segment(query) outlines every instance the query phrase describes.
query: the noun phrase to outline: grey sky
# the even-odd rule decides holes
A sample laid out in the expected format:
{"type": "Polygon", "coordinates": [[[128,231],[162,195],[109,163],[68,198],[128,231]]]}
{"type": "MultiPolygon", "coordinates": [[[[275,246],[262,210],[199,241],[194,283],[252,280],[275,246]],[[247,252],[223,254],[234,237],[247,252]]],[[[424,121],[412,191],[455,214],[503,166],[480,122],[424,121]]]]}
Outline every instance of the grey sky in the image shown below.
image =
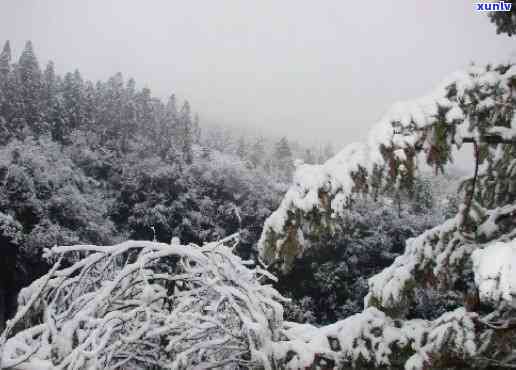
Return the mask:
{"type": "Polygon", "coordinates": [[[447,74],[473,61],[480,63],[500,60],[516,50],[516,39],[498,35],[486,16],[475,13],[471,0],[393,0],[389,1],[309,0],[83,0],[0,0],[0,39],[10,39],[17,57],[26,39],[33,40],[41,64],[53,59],[60,73],[78,68],[86,79],[104,79],[119,71],[152,89],[154,94],[164,97],[174,92],[181,98],[188,98],[203,121],[262,128],[274,134],[282,134],[314,143],[329,140],[339,145],[363,139],[369,128],[394,101],[418,96],[427,92],[447,74]]]}

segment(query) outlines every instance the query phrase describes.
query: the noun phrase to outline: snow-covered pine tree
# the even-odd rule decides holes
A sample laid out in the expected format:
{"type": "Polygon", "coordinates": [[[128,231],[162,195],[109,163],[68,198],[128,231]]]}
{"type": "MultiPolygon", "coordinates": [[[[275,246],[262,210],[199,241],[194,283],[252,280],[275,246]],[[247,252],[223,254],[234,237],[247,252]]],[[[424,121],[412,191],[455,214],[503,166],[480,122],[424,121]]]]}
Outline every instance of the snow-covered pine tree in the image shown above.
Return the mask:
{"type": "Polygon", "coordinates": [[[138,126],[136,110],[135,96],[136,92],[135,87],[135,83],[134,79],[130,78],[127,82],[126,86],[123,93],[122,104],[122,126],[120,134],[120,149],[122,153],[127,153],[129,150],[130,144],[136,133],[138,126]]]}
{"type": "Polygon", "coordinates": [[[422,176],[417,176],[414,181],[414,185],[412,191],[411,197],[411,202],[412,208],[415,213],[422,214],[428,214],[435,205],[431,187],[433,185],[429,179],[422,176]]]}
{"type": "Polygon", "coordinates": [[[160,135],[157,137],[159,145],[158,154],[161,158],[173,157],[174,158],[179,157],[179,150],[180,146],[179,141],[180,134],[179,127],[179,118],[176,101],[176,97],[173,93],[167,101],[164,108],[164,113],[159,123],[159,129],[160,135]]]}
{"type": "Polygon", "coordinates": [[[10,70],[11,57],[11,53],[10,42],[6,41],[0,54],[0,86],[7,77],[8,74],[10,70]]]}
{"type": "Polygon", "coordinates": [[[63,104],[63,99],[59,99],[59,95],[62,91],[62,86],[55,73],[54,64],[51,60],[47,65],[43,73],[42,102],[42,106],[44,114],[44,120],[49,127],[53,139],[59,142],[64,142],[65,135],[67,134],[66,124],[64,115],[65,111],[65,108],[63,104]]]}
{"type": "Polygon", "coordinates": [[[265,160],[265,155],[264,140],[261,136],[255,140],[251,148],[250,159],[250,160],[253,165],[253,166],[258,167],[264,164],[265,160]]]}
{"type": "MultiPolygon", "coordinates": [[[[101,103],[102,109],[99,122],[103,128],[102,137],[102,141],[109,145],[113,149],[117,149],[119,146],[120,136],[123,125],[122,116],[122,111],[124,96],[124,81],[122,73],[118,73],[109,78],[108,82],[103,87],[102,95],[104,99],[101,103]]],[[[73,78],[70,78],[70,98],[69,102],[72,107],[78,108],[79,101],[73,100],[76,90],[74,87],[73,78]]],[[[147,130],[153,133],[154,125],[149,125],[147,130]]],[[[75,109],[72,109],[72,112],[79,112],[75,109]]]]}
{"type": "Polygon", "coordinates": [[[290,179],[294,168],[293,163],[292,152],[290,146],[286,137],[282,137],[276,144],[274,150],[274,154],[273,159],[276,166],[279,170],[283,178],[290,179]]]}
{"type": "Polygon", "coordinates": [[[43,107],[47,109],[53,105],[52,103],[57,93],[57,84],[54,63],[51,61],[49,61],[43,73],[42,102],[43,107]]]}
{"type": "Polygon", "coordinates": [[[4,144],[9,137],[9,131],[7,125],[7,121],[3,114],[5,107],[7,103],[7,97],[5,93],[5,90],[10,69],[11,53],[10,44],[7,40],[0,54],[0,139],[0,144],[4,144]]]}
{"type": "Polygon", "coordinates": [[[193,140],[193,130],[191,118],[190,105],[186,100],[181,109],[179,116],[179,129],[180,127],[179,135],[181,142],[181,147],[183,158],[186,164],[191,164],[193,160],[193,154],[192,150],[193,140]]]}
{"type": "MultiPolygon", "coordinates": [[[[5,121],[6,130],[8,136],[5,138],[8,140],[12,138],[21,138],[25,135],[24,131],[27,129],[27,121],[25,117],[22,90],[22,86],[20,79],[19,69],[16,65],[12,65],[7,68],[7,66],[3,69],[8,71],[6,76],[2,83],[2,89],[3,101],[0,107],[0,115],[5,121]]],[[[10,55],[10,49],[7,45],[6,50],[8,51],[3,55],[5,60],[10,59],[5,57],[10,55]]]]}
{"type": "Polygon", "coordinates": [[[314,153],[312,149],[306,149],[304,155],[303,162],[309,164],[316,164],[316,159],[314,153]]]}
{"type": "Polygon", "coordinates": [[[149,148],[146,148],[152,152],[158,141],[157,141],[153,132],[156,125],[156,120],[151,92],[150,88],[144,87],[137,93],[135,97],[137,109],[136,111],[137,117],[137,121],[139,122],[138,133],[141,137],[150,138],[150,140],[153,144],[148,143],[149,148]]]}
{"type": "Polygon", "coordinates": [[[17,70],[21,91],[21,96],[23,107],[23,114],[29,128],[35,133],[39,135],[45,130],[42,119],[41,110],[42,77],[40,68],[31,41],[27,41],[24,49],[19,59],[17,70]]]}
{"type": "MultiPolygon", "coordinates": [[[[516,67],[511,65],[473,66],[446,79],[441,86],[424,98],[394,105],[370,133],[368,144],[352,144],[321,166],[300,165],[294,176],[294,182],[277,211],[267,220],[259,245],[261,258],[270,263],[278,261],[287,270],[299,255],[323,238],[333,235],[347,209],[353,208],[353,200],[366,194],[380,194],[387,189],[413,187],[416,174],[416,153],[423,153],[430,165],[442,170],[451,159],[452,147],[467,147],[471,141],[477,144],[480,168],[476,181],[472,177],[464,183],[466,194],[472,195],[464,200],[457,215],[438,226],[407,242],[405,252],[389,267],[369,280],[369,292],[366,302],[367,309],[353,320],[333,325],[331,332],[340,327],[335,334],[344,346],[333,354],[343,363],[366,366],[401,363],[408,369],[422,369],[465,366],[514,365],[516,346],[512,338],[516,329],[512,293],[516,294],[515,286],[507,283],[509,267],[516,263],[513,257],[498,258],[502,254],[512,256],[515,246],[510,243],[516,232],[514,217],[516,213],[515,161],[516,155],[516,126],[515,111],[516,67]],[[409,321],[410,310],[416,303],[416,294],[425,294],[428,301],[444,293],[456,309],[425,321],[409,321]],[[354,338],[350,331],[351,321],[366,319],[354,338]],[[379,327],[366,329],[365,323],[376,322],[378,316],[379,327]],[[478,304],[470,304],[478,293],[481,297],[478,304]],[[395,350],[383,351],[384,345],[395,350]],[[379,339],[383,345],[372,345],[379,339]],[[399,333],[391,337],[387,332],[399,333]],[[361,330],[372,330],[368,335],[361,330]]],[[[476,158],[472,152],[472,164],[476,158]]]]}

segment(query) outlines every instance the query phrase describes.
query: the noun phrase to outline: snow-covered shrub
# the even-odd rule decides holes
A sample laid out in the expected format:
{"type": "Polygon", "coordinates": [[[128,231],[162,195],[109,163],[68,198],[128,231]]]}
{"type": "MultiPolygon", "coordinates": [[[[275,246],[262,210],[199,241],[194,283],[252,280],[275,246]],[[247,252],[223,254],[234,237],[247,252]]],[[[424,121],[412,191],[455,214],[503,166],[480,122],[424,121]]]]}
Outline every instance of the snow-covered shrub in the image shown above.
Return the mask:
{"type": "Polygon", "coordinates": [[[282,298],[271,286],[260,283],[260,279],[273,277],[261,268],[249,268],[246,262],[233,254],[228,244],[234,244],[236,236],[231,236],[220,242],[202,245],[181,245],[174,240],[170,245],[156,242],[130,241],[112,246],[81,245],[65,247],[55,247],[48,251],[48,258],[60,258],[53,269],[20,293],[18,314],[9,324],[2,337],[6,342],[2,349],[2,367],[15,367],[18,363],[32,364],[38,368],[85,369],[202,369],[213,368],[236,369],[240,366],[270,368],[272,359],[269,355],[272,341],[277,339],[283,318],[282,298]],[[40,319],[40,324],[27,327],[10,337],[15,326],[28,321],[40,319]]]}

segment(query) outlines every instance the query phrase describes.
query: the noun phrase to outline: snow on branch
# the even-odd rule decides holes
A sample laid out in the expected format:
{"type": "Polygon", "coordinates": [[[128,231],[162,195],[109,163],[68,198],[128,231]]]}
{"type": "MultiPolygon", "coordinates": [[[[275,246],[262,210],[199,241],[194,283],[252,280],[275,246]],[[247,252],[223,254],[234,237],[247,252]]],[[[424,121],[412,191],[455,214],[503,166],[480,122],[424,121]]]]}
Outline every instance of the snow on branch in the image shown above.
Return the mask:
{"type": "Polygon", "coordinates": [[[365,299],[366,305],[380,307],[396,317],[403,317],[408,309],[413,298],[412,287],[417,285],[422,286],[439,285],[449,287],[461,274],[464,264],[474,248],[465,242],[464,238],[458,230],[459,222],[456,217],[447,221],[443,224],[427,231],[417,237],[407,240],[404,254],[396,258],[393,264],[369,279],[369,292],[365,299]]]}
{"type": "Polygon", "coordinates": [[[235,256],[227,245],[236,243],[236,235],[222,241],[201,246],[172,244],[142,241],[130,241],[112,246],[98,246],[82,245],[51,248],[47,257],[68,259],[68,265],[54,269],[22,291],[19,298],[22,311],[27,313],[25,318],[26,328],[8,339],[2,349],[2,367],[50,369],[85,369],[158,368],[187,369],[234,368],[240,366],[271,368],[270,348],[278,333],[283,317],[282,298],[271,286],[259,284],[259,277],[273,277],[259,267],[251,268],[248,263],[235,256]]]}
{"type": "MultiPolygon", "coordinates": [[[[463,142],[474,139],[480,143],[483,151],[487,145],[494,145],[502,141],[479,140],[479,138],[498,136],[509,142],[515,137],[516,125],[513,115],[515,104],[512,91],[516,85],[516,66],[484,67],[472,66],[467,69],[451,75],[430,94],[420,99],[395,104],[373,128],[366,143],[355,143],[346,147],[334,157],[322,165],[304,165],[298,166],[291,186],[278,208],[266,221],[259,243],[260,256],[268,263],[278,260],[287,271],[294,259],[322,235],[331,234],[335,223],[357,194],[372,194],[375,198],[378,193],[393,186],[411,186],[417,166],[417,153],[424,152],[428,164],[442,170],[444,166],[452,160],[452,146],[460,147],[463,142]]],[[[481,195],[487,199],[493,192],[505,189],[500,186],[494,190],[492,183],[481,179],[481,183],[488,191],[481,195]]],[[[496,161],[489,161],[487,174],[506,159],[501,152],[496,161]]],[[[500,197],[493,199],[497,205],[503,204],[503,190],[500,197]]]]}
{"type": "Polygon", "coordinates": [[[500,301],[502,295],[508,301],[512,293],[516,294],[516,283],[508,271],[516,265],[513,256],[512,244],[502,243],[515,237],[513,221],[516,210],[516,204],[485,211],[480,210],[474,215],[478,224],[477,237],[489,246],[484,249],[479,249],[483,245],[469,239],[460,229],[462,222],[460,214],[440,225],[423,233],[417,237],[407,240],[404,254],[396,258],[393,264],[369,279],[369,292],[365,299],[366,306],[379,307],[395,317],[403,317],[415,297],[413,287],[418,286],[442,290],[452,290],[458,280],[466,281],[471,270],[470,266],[472,261],[475,275],[475,280],[480,290],[480,298],[492,303],[500,301]]]}
{"type": "Polygon", "coordinates": [[[481,300],[487,303],[498,304],[503,300],[516,308],[516,241],[507,242],[507,243],[499,242],[490,244],[483,249],[476,250],[472,256],[475,282],[479,290],[479,295],[481,300]]]}
{"type": "Polygon", "coordinates": [[[394,320],[375,308],[368,308],[362,312],[330,325],[318,328],[305,324],[286,323],[283,334],[290,340],[279,343],[275,346],[275,357],[285,358],[284,368],[290,370],[308,368],[314,364],[314,359],[324,359],[327,363],[331,363],[338,369],[404,368],[408,370],[420,370],[434,368],[447,368],[451,366],[466,368],[472,359],[479,355],[483,349],[480,345],[482,335],[487,332],[477,324],[478,316],[474,313],[467,312],[462,308],[444,314],[434,321],[416,320],[403,321],[394,320]]]}

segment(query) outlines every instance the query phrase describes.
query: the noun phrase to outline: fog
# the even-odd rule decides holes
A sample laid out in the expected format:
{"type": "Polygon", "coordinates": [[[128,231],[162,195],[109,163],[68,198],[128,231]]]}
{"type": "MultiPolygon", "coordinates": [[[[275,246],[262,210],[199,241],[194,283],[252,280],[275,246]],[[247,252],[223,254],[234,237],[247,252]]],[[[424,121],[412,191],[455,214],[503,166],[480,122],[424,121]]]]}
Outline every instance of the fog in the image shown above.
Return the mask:
{"type": "Polygon", "coordinates": [[[189,100],[205,124],[215,123],[243,127],[302,140],[308,143],[331,141],[338,146],[364,138],[369,128],[394,101],[423,95],[447,74],[472,62],[482,63],[504,61],[516,48],[509,37],[498,35],[486,16],[475,12],[472,1],[450,0],[335,1],[263,0],[258,1],[218,0],[165,1],[105,0],[72,1],[2,0],[0,4],[0,42],[8,38],[17,57],[27,39],[33,40],[40,63],[53,59],[60,73],[78,68],[86,79],[104,79],[119,71],[127,77],[134,77],[141,86],[149,86],[154,94],[164,98],[172,93],[189,100]]]}

